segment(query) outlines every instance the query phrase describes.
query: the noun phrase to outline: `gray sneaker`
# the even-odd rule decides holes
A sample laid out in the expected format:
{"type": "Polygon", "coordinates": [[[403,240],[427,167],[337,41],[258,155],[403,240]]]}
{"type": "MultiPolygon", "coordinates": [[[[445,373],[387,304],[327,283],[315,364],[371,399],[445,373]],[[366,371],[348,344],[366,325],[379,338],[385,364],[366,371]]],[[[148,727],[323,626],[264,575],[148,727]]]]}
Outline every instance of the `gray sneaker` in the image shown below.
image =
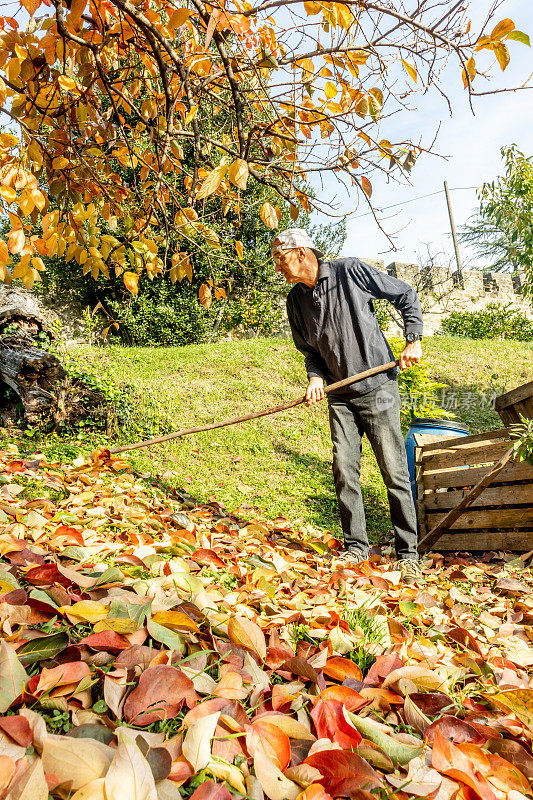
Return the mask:
{"type": "Polygon", "coordinates": [[[417,583],[425,583],[425,580],[423,576],[423,566],[421,561],[417,560],[411,560],[403,559],[396,561],[393,565],[393,569],[401,572],[402,577],[404,584],[411,585],[417,583]]]}
{"type": "Polygon", "coordinates": [[[368,555],[354,549],[346,549],[338,555],[333,557],[333,561],[341,565],[356,565],[368,559],[368,555]]]}

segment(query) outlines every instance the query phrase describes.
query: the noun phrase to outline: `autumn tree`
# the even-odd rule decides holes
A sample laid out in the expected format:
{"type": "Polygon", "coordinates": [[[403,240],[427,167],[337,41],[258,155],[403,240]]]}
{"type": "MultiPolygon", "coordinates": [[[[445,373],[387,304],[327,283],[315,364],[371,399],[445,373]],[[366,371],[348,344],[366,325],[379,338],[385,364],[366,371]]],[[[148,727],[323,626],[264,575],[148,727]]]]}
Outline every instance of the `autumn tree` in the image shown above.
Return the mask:
{"type": "MultiPolygon", "coordinates": [[[[349,188],[355,199],[371,200],[373,172],[388,171],[397,178],[410,171],[425,147],[393,136],[392,115],[412,105],[412,94],[434,87],[446,96],[440,77],[443,66],[453,58],[471,97],[494,89],[477,91],[494,57],[503,71],[509,62],[509,43],[530,41],[509,19],[495,20],[495,2],[481,30],[474,31],[468,19],[468,3],[413,0],[411,11],[393,0],[330,2],[291,0],[263,0],[253,5],[245,0],[213,4],[142,0],[21,0],[31,19],[23,29],[15,17],[0,17],[3,33],[0,42],[0,95],[10,131],[0,135],[0,193],[11,223],[6,242],[0,243],[0,277],[8,281],[14,276],[30,287],[44,267],[43,256],[60,255],[67,271],[75,263],[94,278],[114,272],[135,295],[142,271],[153,277],[166,271],[178,281],[194,269],[194,254],[200,252],[212,263],[228,263],[242,256],[242,242],[234,236],[222,241],[210,223],[216,209],[242,215],[241,194],[251,181],[264,185],[290,205],[292,220],[316,207],[331,213],[331,199],[309,191],[314,176],[330,173],[349,188]],[[119,167],[132,170],[132,180],[124,182],[119,167]],[[193,160],[185,159],[185,147],[192,148],[193,160]],[[103,232],[102,218],[110,230],[103,232]]],[[[268,229],[278,226],[281,211],[276,202],[264,202],[255,210],[268,229]]],[[[220,285],[201,284],[200,299],[207,305],[220,285]]]]}

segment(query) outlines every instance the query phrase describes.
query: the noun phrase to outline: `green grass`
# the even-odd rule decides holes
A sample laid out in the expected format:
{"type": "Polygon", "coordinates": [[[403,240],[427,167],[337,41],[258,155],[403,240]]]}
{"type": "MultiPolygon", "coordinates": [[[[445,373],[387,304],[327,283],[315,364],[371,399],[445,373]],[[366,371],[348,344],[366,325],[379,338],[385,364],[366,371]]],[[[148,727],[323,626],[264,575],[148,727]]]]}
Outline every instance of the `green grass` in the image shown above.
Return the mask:
{"type": "MultiPolygon", "coordinates": [[[[202,501],[219,500],[230,512],[247,505],[246,514],[274,518],[282,515],[298,528],[311,527],[339,532],[336,501],[331,474],[331,447],[325,402],[311,408],[299,407],[273,416],[214,431],[197,434],[155,447],[126,454],[136,469],[158,477],[157,481],[177,487],[202,501]]],[[[87,368],[135,385],[140,398],[140,411],[145,415],[162,418],[167,426],[178,429],[231,417],[283,403],[302,394],[306,384],[302,358],[289,341],[278,339],[257,339],[171,348],[133,348],[111,347],[81,351],[87,368]]],[[[489,403],[479,402],[483,392],[488,396],[533,379],[533,343],[470,340],[451,337],[434,337],[423,342],[426,359],[431,366],[432,377],[447,384],[466,401],[455,410],[456,418],[468,425],[473,433],[502,425],[489,403]]],[[[385,536],[390,524],[386,494],[372,451],[365,439],[363,443],[362,485],[369,532],[375,540],[385,536]]],[[[46,451],[52,445],[37,441],[32,447],[46,451]]],[[[56,454],[70,443],[55,441],[56,454]]]]}

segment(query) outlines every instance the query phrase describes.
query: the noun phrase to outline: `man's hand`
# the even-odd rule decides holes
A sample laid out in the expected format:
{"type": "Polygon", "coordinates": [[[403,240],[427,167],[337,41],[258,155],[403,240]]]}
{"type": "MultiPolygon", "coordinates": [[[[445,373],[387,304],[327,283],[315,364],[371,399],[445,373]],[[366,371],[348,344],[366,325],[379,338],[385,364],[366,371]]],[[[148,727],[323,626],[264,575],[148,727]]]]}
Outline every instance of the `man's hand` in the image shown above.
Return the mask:
{"type": "Polygon", "coordinates": [[[399,366],[402,371],[419,362],[422,356],[422,349],[420,340],[415,340],[415,341],[407,344],[399,357],[399,366]]]}
{"type": "Polygon", "coordinates": [[[324,379],[317,377],[312,377],[309,382],[306,393],[306,405],[308,406],[317,402],[323,399],[325,394],[324,389],[324,379]]]}

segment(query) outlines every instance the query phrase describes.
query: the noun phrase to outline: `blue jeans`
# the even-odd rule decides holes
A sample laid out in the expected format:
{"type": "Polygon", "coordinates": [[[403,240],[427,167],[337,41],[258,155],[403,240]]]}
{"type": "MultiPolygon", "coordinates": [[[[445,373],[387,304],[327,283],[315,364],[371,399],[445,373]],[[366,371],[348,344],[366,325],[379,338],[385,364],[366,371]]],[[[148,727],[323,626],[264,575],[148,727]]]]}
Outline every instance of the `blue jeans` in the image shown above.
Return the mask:
{"type": "Polygon", "coordinates": [[[333,476],[338,500],[345,547],[364,555],[368,553],[369,545],[360,482],[361,440],[366,433],[374,452],[387,490],[392,524],[394,529],[396,557],[400,559],[418,559],[417,548],[418,539],[416,514],[410,485],[405,447],[400,425],[400,398],[397,380],[389,380],[367,394],[354,398],[328,397],[329,416],[333,450],[333,476]]]}

